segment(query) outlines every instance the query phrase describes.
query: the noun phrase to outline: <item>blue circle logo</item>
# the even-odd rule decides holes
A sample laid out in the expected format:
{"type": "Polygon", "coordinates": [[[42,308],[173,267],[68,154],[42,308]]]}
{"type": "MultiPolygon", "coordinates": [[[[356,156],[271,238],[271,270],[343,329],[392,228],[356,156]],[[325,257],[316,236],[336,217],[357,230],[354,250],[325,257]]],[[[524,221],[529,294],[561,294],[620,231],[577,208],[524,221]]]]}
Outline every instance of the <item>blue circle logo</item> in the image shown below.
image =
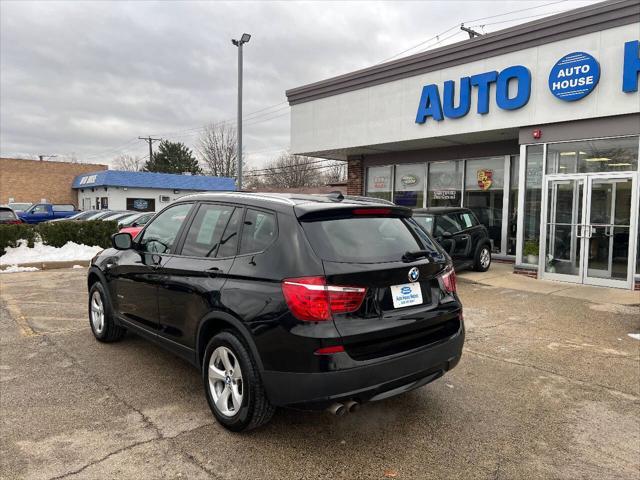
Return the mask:
{"type": "Polygon", "coordinates": [[[558,98],[565,101],[576,101],[588,95],[595,87],[599,81],[600,73],[600,68],[598,62],[593,56],[583,52],[573,52],[563,57],[555,64],[550,73],[549,78],[549,88],[552,94],[558,98]]]}

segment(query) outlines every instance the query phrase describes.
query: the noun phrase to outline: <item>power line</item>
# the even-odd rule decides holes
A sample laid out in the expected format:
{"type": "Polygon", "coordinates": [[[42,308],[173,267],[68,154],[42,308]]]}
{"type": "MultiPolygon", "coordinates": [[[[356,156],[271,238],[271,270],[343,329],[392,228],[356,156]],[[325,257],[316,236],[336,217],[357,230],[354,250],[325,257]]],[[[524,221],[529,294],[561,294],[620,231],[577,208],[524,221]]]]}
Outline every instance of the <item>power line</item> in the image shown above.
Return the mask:
{"type": "MultiPolygon", "coordinates": [[[[398,53],[379,62],[378,64],[387,62],[395,58],[430,42],[434,40],[438,40],[437,44],[445,40],[446,39],[438,39],[443,35],[466,24],[494,18],[497,18],[525,11],[530,11],[532,8],[525,8],[511,11],[500,14],[493,15],[465,21],[457,24],[438,34],[430,38],[412,46],[398,53]]],[[[537,8],[541,8],[565,2],[569,0],[558,0],[535,7],[537,8]]],[[[540,14],[539,16],[549,15],[557,12],[548,13],[540,14]]],[[[510,20],[511,21],[517,21],[523,19],[521,18],[510,20]]]]}
{"type": "MultiPolygon", "coordinates": [[[[463,22],[464,23],[470,23],[489,19],[496,18],[526,11],[530,11],[532,7],[530,7],[499,14],[493,15],[463,22]]],[[[563,3],[569,0],[558,0],[548,3],[535,7],[536,8],[542,8],[560,3],[563,3]]],[[[545,13],[540,15],[546,15],[545,13]]]]}

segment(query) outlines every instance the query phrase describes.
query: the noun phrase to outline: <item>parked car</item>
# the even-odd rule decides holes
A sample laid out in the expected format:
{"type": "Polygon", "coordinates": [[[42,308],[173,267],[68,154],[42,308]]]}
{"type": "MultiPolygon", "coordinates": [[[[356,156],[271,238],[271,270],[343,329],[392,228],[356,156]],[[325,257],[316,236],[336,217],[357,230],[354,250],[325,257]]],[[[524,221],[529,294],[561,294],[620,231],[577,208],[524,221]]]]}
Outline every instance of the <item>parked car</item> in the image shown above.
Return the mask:
{"type": "Polygon", "coordinates": [[[32,205],[31,203],[17,202],[10,202],[7,206],[17,213],[25,211],[32,205]]]}
{"type": "Polygon", "coordinates": [[[7,206],[0,206],[0,224],[18,224],[22,223],[22,222],[11,208],[7,206]]]}
{"type": "Polygon", "coordinates": [[[491,241],[486,227],[480,223],[472,211],[466,208],[450,207],[436,207],[424,209],[414,209],[414,217],[418,224],[434,237],[449,255],[453,261],[456,270],[470,268],[479,271],[487,271],[491,264],[491,241]]]}
{"type": "Polygon", "coordinates": [[[100,218],[100,220],[105,221],[119,221],[131,215],[133,213],[129,211],[120,211],[118,212],[113,212],[109,215],[100,218]]]}
{"type": "Polygon", "coordinates": [[[48,221],[48,222],[71,221],[82,221],[87,220],[101,211],[98,210],[87,210],[83,211],[76,213],[76,214],[66,218],[60,218],[48,221]]]}
{"type": "Polygon", "coordinates": [[[355,410],[360,403],[390,397],[427,384],[454,367],[460,359],[464,338],[462,306],[456,292],[455,272],[445,252],[413,221],[411,209],[382,203],[315,196],[290,196],[279,194],[221,193],[187,195],[154,216],[134,241],[128,233],[116,233],[112,238],[113,248],[104,250],[92,260],[88,275],[90,325],[95,338],[103,343],[120,340],[128,329],[167,348],[201,370],[206,399],[217,421],[233,432],[254,428],[268,421],[277,405],[316,409],[325,408],[338,415],[355,410]]]}
{"type": "Polygon", "coordinates": [[[27,210],[18,214],[18,215],[21,220],[26,223],[35,224],[54,219],[68,218],[78,213],[74,205],[70,204],[54,204],[42,203],[33,205],[27,210]]]}
{"type": "Polygon", "coordinates": [[[155,212],[146,212],[144,213],[136,214],[121,220],[119,233],[129,233],[135,239],[139,232],[143,229],[144,225],[155,215],[155,212]]]}

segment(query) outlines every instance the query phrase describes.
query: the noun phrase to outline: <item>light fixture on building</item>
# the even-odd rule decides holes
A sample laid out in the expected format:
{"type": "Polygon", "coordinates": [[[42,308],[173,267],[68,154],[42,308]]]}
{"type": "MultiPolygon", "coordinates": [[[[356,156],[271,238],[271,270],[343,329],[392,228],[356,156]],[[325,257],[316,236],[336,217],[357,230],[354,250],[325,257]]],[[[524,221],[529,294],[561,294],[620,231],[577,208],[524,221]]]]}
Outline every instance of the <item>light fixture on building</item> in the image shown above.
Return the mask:
{"type": "Polygon", "coordinates": [[[542,130],[540,129],[534,129],[532,133],[533,138],[536,139],[540,139],[542,136],[542,130]]]}
{"type": "Polygon", "coordinates": [[[604,157],[591,157],[593,158],[589,158],[583,159],[587,162],[607,162],[611,160],[610,158],[604,157]]]}

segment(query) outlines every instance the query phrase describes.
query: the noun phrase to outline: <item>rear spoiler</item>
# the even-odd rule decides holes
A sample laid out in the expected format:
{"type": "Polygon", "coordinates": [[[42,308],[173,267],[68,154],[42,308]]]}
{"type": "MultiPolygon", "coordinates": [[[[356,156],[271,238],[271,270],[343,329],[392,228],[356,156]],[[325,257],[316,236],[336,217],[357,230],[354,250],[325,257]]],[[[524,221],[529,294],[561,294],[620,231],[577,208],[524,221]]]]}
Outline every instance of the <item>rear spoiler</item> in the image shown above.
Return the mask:
{"type": "Polygon", "coordinates": [[[413,212],[410,208],[395,205],[381,204],[338,204],[316,203],[306,203],[294,206],[294,211],[297,217],[302,221],[308,221],[349,218],[364,216],[381,217],[411,217],[413,212]]]}

